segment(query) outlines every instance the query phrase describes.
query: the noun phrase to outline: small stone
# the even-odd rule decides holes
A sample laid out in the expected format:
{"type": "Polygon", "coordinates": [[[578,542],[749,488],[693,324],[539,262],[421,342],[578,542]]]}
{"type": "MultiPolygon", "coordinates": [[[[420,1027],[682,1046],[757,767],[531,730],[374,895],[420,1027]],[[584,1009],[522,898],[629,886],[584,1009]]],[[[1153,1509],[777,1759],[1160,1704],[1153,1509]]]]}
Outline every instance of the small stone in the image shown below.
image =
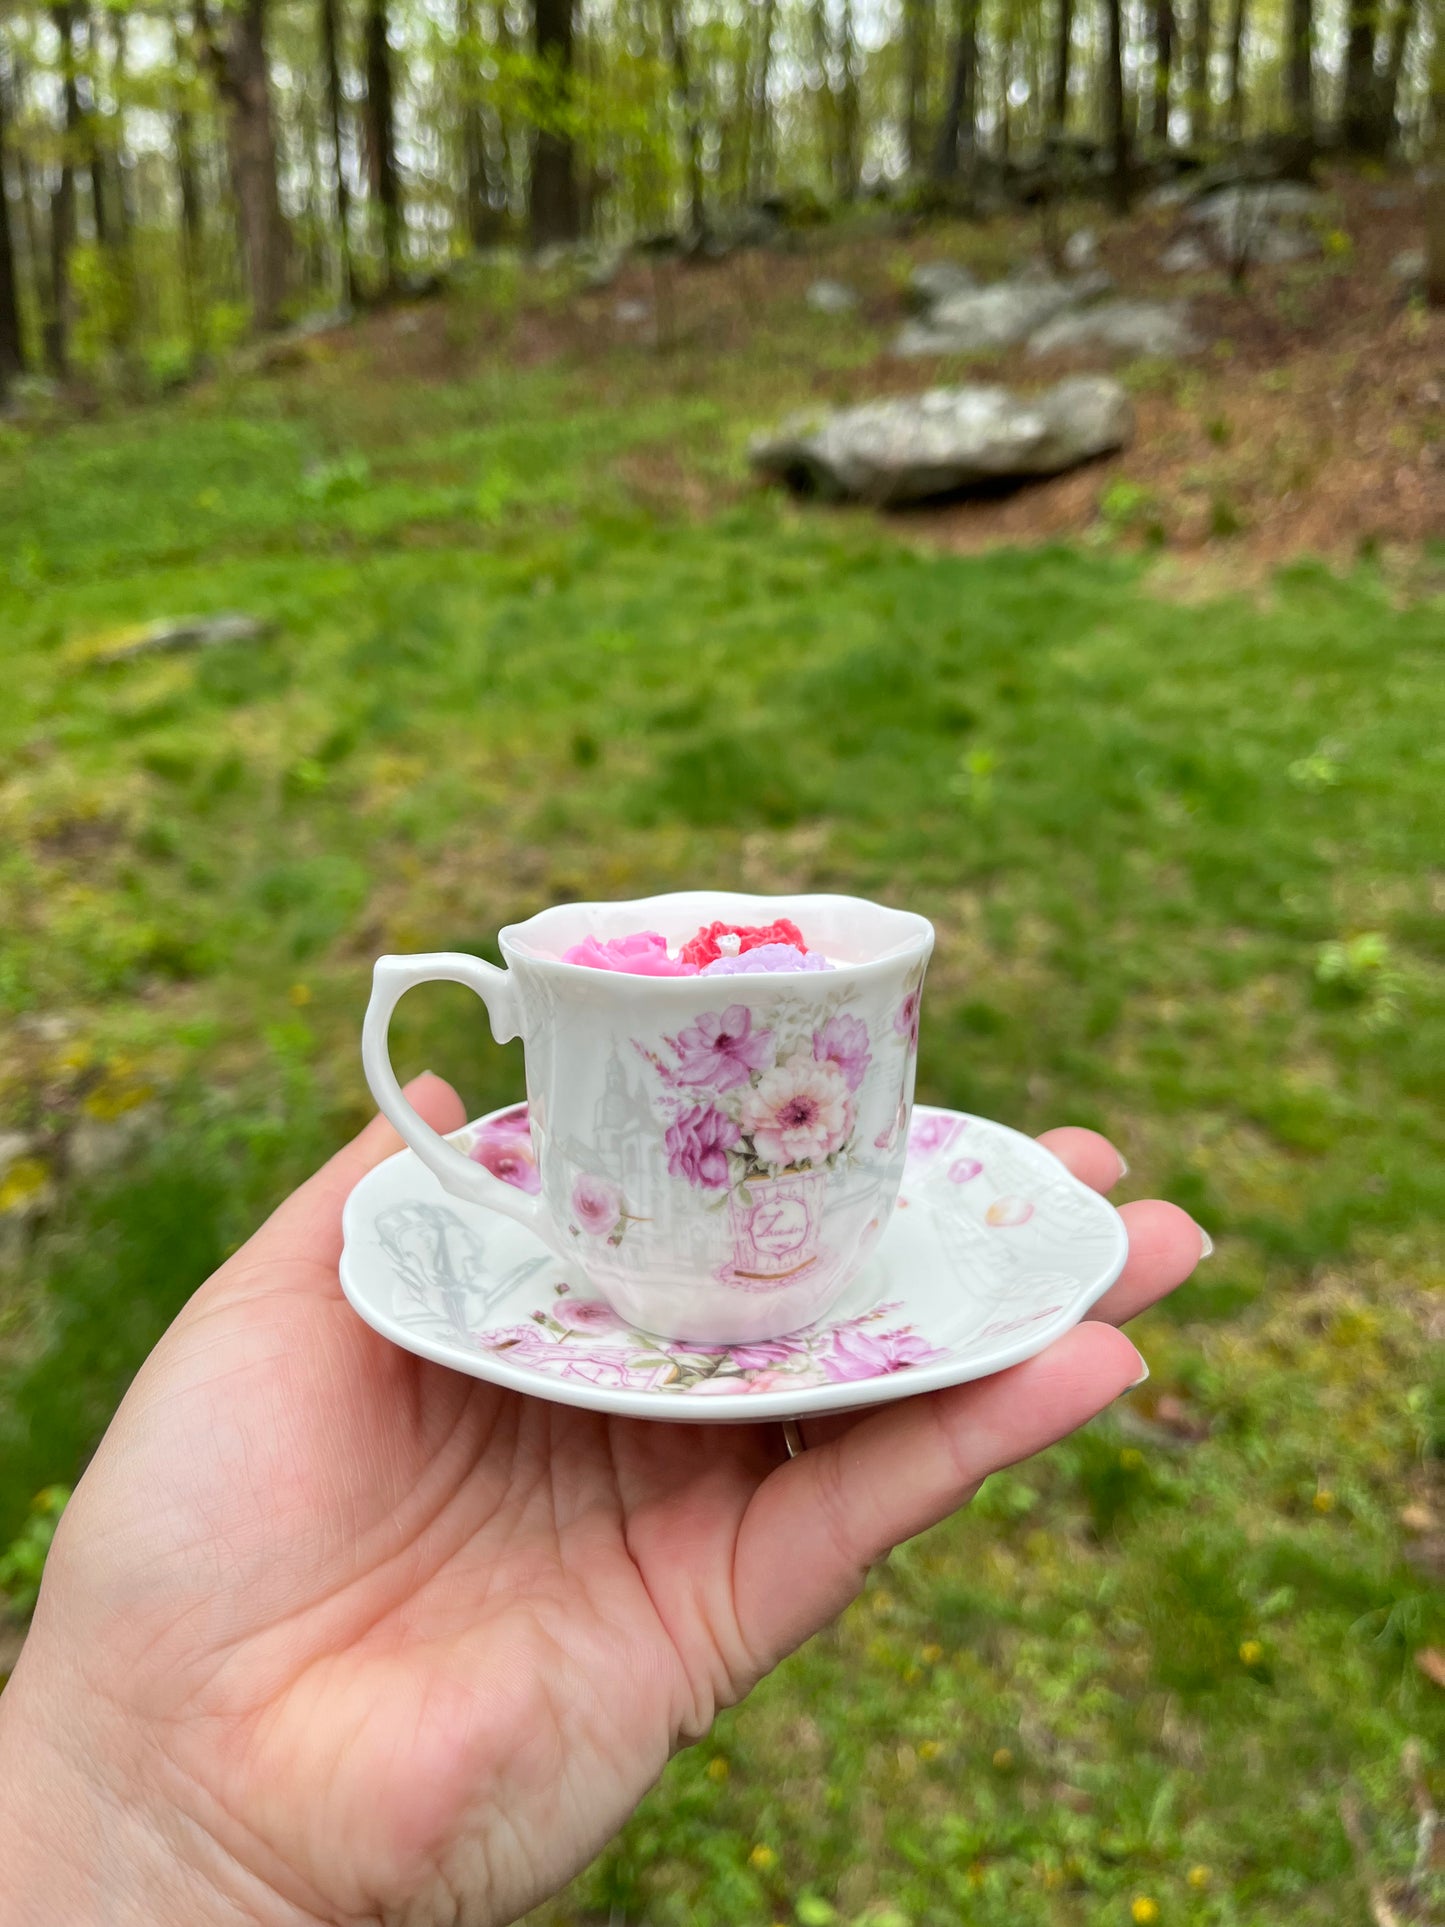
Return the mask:
{"type": "Polygon", "coordinates": [[[976,278],[965,266],[949,261],[919,263],[912,271],[908,283],[909,305],[919,311],[926,310],[952,295],[974,291],[978,285],[976,278]]]}
{"type": "Polygon", "coordinates": [[[1175,240],[1160,256],[1159,265],[1162,271],[1169,273],[1189,273],[1207,271],[1213,264],[1213,258],[1204,243],[1195,236],[1184,235],[1175,240]]]}
{"type": "Polygon", "coordinates": [[[1413,1503],[1402,1508],[1399,1514],[1400,1524],[1409,1532],[1417,1535],[1431,1532],[1436,1524],[1436,1516],[1427,1504],[1413,1503]]]}
{"type": "Polygon", "coordinates": [[[652,316],[652,305],[645,301],[634,299],[624,299],[615,303],[613,310],[614,319],[621,325],[634,326],[648,322],[652,316]]]}
{"type": "Polygon", "coordinates": [[[0,1174],[10,1165],[33,1154],[37,1146],[37,1141],[32,1135],[17,1131],[0,1132],[0,1174]]]}
{"type": "Polygon", "coordinates": [[[850,286],[836,280],[820,279],[808,288],[805,298],[807,307],[815,313],[832,316],[853,312],[859,304],[859,296],[850,286]]]}
{"type": "Polygon", "coordinates": [[[1388,271],[1392,278],[1408,282],[1420,282],[1424,279],[1426,268],[1426,252],[1424,247],[1414,247],[1399,252],[1390,262],[1388,271]]]}
{"type": "Polygon", "coordinates": [[[1070,235],[1063,248],[1063,262],[1071,272],[1081,272],[1096,266],[1099,258],[1099,244],[1097,234],[1091,228],[1083,228],[1070,235]]]}
{"type": "Polygon", "coordinates": [[[99,666],[111,666],[153,654],[168,653],[188,648],[204,648],[263,640],[271,633],[272,624],[264,619],[233,612],[210,616],[196,616],[161,620],[97,640],[95,646],[77,645],[76,654],[99,666]]]}

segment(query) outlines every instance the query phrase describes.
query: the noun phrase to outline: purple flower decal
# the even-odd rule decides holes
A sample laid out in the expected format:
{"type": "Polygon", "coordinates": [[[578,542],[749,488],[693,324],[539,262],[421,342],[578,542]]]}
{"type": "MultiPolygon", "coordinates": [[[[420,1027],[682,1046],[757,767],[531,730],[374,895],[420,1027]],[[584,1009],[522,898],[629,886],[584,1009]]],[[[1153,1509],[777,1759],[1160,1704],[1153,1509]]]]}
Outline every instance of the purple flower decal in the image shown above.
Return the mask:
{"type": "Polygon", "coordinates": [[[627,1334],[628,1328],[611,1307],[599,1300],[577,1299],[568,1298],[560,1301],[551,1311],[550,1316],[559,1325],[571,1332],[602,1332],[627,1334]]]}
{"type": "Polygon", "coordinates": [[[765,1030],[754,1031],[751,1010],[737,1003],[720,1012],[707,1013],[669,1042],[680,1060],[676,1076],[678,1084],[710,1088],[722,1093],[735,1087],[767,1067],[772,1061],[772,1032],[765,1030]]]}
{"type": "Polygon", "coordinates": [[[921,998],[921,985],[909,991],[905,996],[894,1018],[894,1032],[907,1039],[910,1050],[916,1050],[918,1044],[921,998]]]}
{"type": "Polygon", "coordinates": [[[577,1177],[572,1190],[572,1207],[577,1221],[582,1229],[594,1235],[606,1235],[614,1230],[622,1213],[622,1198],[617,1186],[602,1178],[583,1173],[577,1177]]]}
{"type": "Polygon", "coordinates": [[[817,1062],[831,1062],[839,1070],[850,1092],[855,1092],[860,1088],[871,1060],[867,1027],[861,1019],[847,1014],[838,1014],[831,1018],[822,1030],[813,1033],[813,1056],[817,1062]]]}
{"type": "Polygon", "coordinates": [[[491,1122],[479,1133],[468,1154],[472,1160],[480,1164],[499,1180],[534,1196],[542,1189],[524,1107],[519,1108],[491,1122]]]}
{"type": "Polygon", "coordinates": [[[871,1333],[845,1325],[836,1329],[832,1351],[822,1362],[828,1379],[833,1382],[854,1382],[887,1374],[912,1366],[932,1362],[944,1355],[906,1327],[882,1333],[871,1333]]]}
{"type": "Polygon", "coordinates": [[[668,1129],[665,1136],[669,1172],[701,1188],[722,1189],[729,1183],[727,1152],[739,1142],[740,1134],[737,1124],[713,1105],[696,1105],[682,1112],[668,1129]]]}

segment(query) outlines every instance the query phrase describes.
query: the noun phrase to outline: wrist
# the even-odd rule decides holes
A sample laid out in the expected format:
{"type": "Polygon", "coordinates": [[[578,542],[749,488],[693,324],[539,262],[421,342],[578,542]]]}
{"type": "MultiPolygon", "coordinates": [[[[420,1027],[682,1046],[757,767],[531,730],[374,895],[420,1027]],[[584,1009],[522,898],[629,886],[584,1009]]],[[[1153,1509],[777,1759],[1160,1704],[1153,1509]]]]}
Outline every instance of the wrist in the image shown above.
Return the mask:
{"type": "Polygon", "coordinates": [[[301,1927],[314,1927],[316,1916],[296,1912],[228,1860],[210,1833],[157,1786],[146,1743],[115,1707],[88,1693],[76,1670],[55,1663],[32,1639],[0,1701],[0,1915],[9,1927],[51,1927],[59,1919],[71,1927],[301,1927]]]}

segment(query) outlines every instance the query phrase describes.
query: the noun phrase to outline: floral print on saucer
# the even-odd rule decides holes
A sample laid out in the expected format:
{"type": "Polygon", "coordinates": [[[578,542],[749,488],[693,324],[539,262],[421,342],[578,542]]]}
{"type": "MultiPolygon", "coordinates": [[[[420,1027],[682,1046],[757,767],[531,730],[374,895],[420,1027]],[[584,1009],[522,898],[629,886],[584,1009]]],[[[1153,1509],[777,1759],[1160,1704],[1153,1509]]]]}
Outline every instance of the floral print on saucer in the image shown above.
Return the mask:
{"type": "MultiPolygon", "coordinates": [[[[526,1228],[484,1206],[456,1202],[411,1151],[400,1152],[366,1175],[345,1204],[341,1282],[350,1303],[371,1326],[395,1343],[434,1361],[534,1396],[621,1415],[679,1421],[742,1422],[861,1407],[988,1375],[1036,1353],[1081,1319],[1119,1274],[1127,1255],[1127,1235],[1117,1212],[1035,1141],[999,1124],[956,1112],[919,1106],[913,1112],[904,1180],[897,1207],[871,1257],[828,1317],[790,1336],[728,1347],[659,1339],[628,1326],[526,1228]]],[[[536,1188],[525,1105],[492,1114],[454,1134],[452,1142],[509,1184],[536,1188]]]]}

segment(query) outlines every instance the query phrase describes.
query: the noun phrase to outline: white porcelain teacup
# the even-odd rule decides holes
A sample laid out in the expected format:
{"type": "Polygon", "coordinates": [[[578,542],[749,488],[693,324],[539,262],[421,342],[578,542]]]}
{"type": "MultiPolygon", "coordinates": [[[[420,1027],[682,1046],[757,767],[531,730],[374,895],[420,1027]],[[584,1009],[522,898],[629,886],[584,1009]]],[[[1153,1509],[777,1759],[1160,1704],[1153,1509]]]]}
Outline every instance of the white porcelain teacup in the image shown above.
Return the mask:
{"type": "Polygon", "coordinates": [[[922,916],[843,896],[756,897],[708,890],[623,902],[558,905],[499,933],[505,970],[460,952],[380,958],[362,1036],[365,1072],[379,1107],[449,1193],[514,1217],[583,1274],[621,1317],[655,1335],[728,1345],[782,1336],[825,1313],[860,1267],[891,1213],[901,1181],[914,1085],[920,996],[934,931],[922,916]],[[496,1041],[523,1038],[531,1134],[525,1165],[529,1189],[495,1175],[497,1147],[474,1142],[470,1155],[429,1128],[406,1101],[390,1064],[386,1039],[393,1009],[406,989],[434,979],[468,985],[486,1004],[496,1041]],[[788,917],[833,969],[715,976],[646,977],[562,961],[571,945],[656,930],[675,948],[705,924],[767,925],[788,917]]]}

